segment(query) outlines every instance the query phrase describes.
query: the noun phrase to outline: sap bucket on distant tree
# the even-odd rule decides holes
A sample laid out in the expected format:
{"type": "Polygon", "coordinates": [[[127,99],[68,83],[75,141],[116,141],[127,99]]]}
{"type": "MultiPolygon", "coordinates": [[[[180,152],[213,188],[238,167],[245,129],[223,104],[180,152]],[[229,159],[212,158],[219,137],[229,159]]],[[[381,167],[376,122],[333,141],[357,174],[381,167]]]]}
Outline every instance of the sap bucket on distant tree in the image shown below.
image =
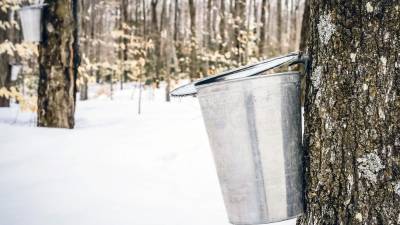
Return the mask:
{"type": "Polygon", "coordinates": [[[16,81],[18,79],[18,75],[19,75],[22,69],[22,65],[20,64],[14,64],[10,65],[11,67],[11,81],[16,81]]]}
{"type": "Polygon", "coordinates": [[[37,4],[28,6],[23,6],[20,10],[19,8],[19,13],[21,21],[22,29],[23,33],[24,41],[29,42],[40,42],[41,40],[42,26],[41,28],[42,11],[46,4],[43,4],[43,1],[37,1],[37,4]]]}
{"type": "Polygon", "coordinates": [[[243,67],[185,85],[173,91],[171,96],[197,95],[201,108],[215,162],[229,221],[236,225],[265,224],[294,218],[303,212],[303,176],[302,163],[303,153],[301,149],[302,139],[300,92],[300,72],[289,72],[266,75],[266,71],[280,66],[301,63],[307,64],[307,57],[297,53],[287,55],[268,60],[255,64],[243,67]]]}

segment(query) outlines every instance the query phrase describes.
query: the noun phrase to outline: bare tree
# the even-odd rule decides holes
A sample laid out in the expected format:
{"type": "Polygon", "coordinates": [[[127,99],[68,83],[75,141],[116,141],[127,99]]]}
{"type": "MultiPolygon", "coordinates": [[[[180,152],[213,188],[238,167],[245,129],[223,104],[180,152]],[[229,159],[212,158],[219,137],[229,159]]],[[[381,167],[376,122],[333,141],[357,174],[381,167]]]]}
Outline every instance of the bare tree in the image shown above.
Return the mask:
{"type": "Polygon", "coordinates": [[[219,46],[219,51],[223,53],[226,51],[226,36],[225,31],[226,33],[225,27],[226,21],[225,23],[226,18],[225,13],[225,0],[221,0],[220,3],[220,19],[219,32],[221,39],[220,48],[219,46]]]}
{"type": "Polygon", "coordinates": [[[260,32],[259,49],[259,56],[263,57],[265,49],[265,45],[266,37],[265,39],[266,33],[266,28],[267,22],[266,24],[266,20],[267,2],[270,0],[262,0],[261,9],[261,27],[260,32]]]}
{"type": "Polygon", "coordinates": [[[189,2],[190,25],[191,41],[191,53],[190,57],[191,61],[190,66],[190,75],[191,79],[199,77],[197,75],[197,67],[198,69],[197,62],[197,52],[196,50],[197,46],[196,27],[196,9],[195,5],[194,0],[188,0],[189,2]]]}
{"type": "MultiPolygon", "coordinates": [[[[6,51],[5,53],[0,53],[0,88],[5,87],[9,87],[11,79],[10,74],[9,57],[6,51]]],[[[7,40],[8,40],[8,33],[6,29],[0,28],[0,44],[7,40]]],[[[4,97],[0,97],[0,107],[9,107],[10,103],[8,98],[4,97]]],[[[8,12],[9,11],[5,12],[2,10],[0,10],[0,21],[8,21],[8,12]]]]}
{"type": "Polygon", "coordinates": [[[155,70],[155,76],[154,80],[158,89],[159,86],[160,80],[160,31],[158,26],[157,11],[157,5],[159,1],[157,0],[153,0],[151,1],[151,5],[152,31],[152,39],[154,42],[153,67],[155,70]]]}
{"type": "Polygon", "coordinates": [[[234,46],[236,49],[236,60],[238,65],[244,63],[244,56],[242,52],[244,49],[244,47],[241,40],[243,37],[245,29],[244,19],[245,17],[246,1],[244,0],[237,0],[235,1],[234,12],[234,19],[235,23],[234,34],[234,38],[233,43],[234,41],[234,46]]]}
{"type": "Polygon", "coordinates": [[[38,126],[46,127],[73,128],[75,123],[74,117],[76,94],[76,84],[79,62],[78,15],[78,0],[66,1],[68,0],[60,0],[58,1],[45,1],[49,5],[44,8],[43,25],[44,29],[43,38],[39,48],[39,58],[40,70],[38,96],[38,118],[37,122],[38,126]]]}
{"type": "Polygon", "coordinates": [[[282,0],[277,0],[277,29],[276,33],[277,45],[277,52],[280,53],[281,53],[283,48],[282,43],[282,31],[283,33],[282,24],[283,22],[282,17],[282,0]]]}

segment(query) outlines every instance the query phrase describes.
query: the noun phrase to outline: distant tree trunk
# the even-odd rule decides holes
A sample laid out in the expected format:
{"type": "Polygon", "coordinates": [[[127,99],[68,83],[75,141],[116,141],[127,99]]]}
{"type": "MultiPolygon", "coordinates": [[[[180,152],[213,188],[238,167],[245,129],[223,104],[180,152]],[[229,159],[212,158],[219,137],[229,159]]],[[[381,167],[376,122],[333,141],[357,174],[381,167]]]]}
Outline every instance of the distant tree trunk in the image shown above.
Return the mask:
{"type": "MultiPolygon", "coordinates": [[[[123,29],[124,35],[129,35],[129,30],[123,27],[123,25],[130,27],[132,26],[132,22],[130,16],[129,18],[128,10],[129,4],[129,0],[122,0],[121,9],[120,8],[121,14],[121,21],[122,19],[121,28],[123,29]]],[[[129,41],[127,37],[123,37],[122,41],[124,48],[122,51],[122,59],[124,63],[126,63],[128,59],[128,50],[129,52],[128,45],[129,41]]],[[[128,77],[128,73],[129,72],[124,69],[123,70],[120,79],[120,87],[121,91],[123,88],[123,84],[127,78],[128,77]]],[[[125,68],[125,66],[122,67],[125,68]]]]}
{"type": "Polygon", "coordinates": [[[180,23],[178,17],[179,19],[180,13],[179,4],[179,0],[175,0],[174,22],[174,38],[173,36],[175,43],[176,46],[178,38],[180,26],[179,25],[180,23]]]}
{"type": "Polygon", "coordinates": [[[78,16],[78,0],[74,0],[70,1],[66,0],[52,1],[45,1],[49,5],[44,8],[43,19],[43,28],[44,26],[43,38],[39,48],[39,58],[40,70],[38,94],[38,118],[37,122],[38,126],[43,127],[73,128],[75,123],[74,118],[76,95],[76,84],[79,62],[78,16]]]}
{"type": "Polygon", "coordinates": [[[305,108],[305,154],[306,212],[299,222],[301,224],[331,225],[344,224],[393,225],[400,224],[400,74],[399,66],[400,44],[400,14],[398,1],[380,1],[358,0],[353,1],[325,0],[310,0],[310,27],[309,52],[313,59],[313,67],[311,76],[307,78],[307,84],[305,108]]]}
{"type": "Polygon", "coordinates": [[[259,48],[259,55],[260,57],[264,57],[265,45],[266,37],[265,39],[266,32],[266,28],[267,24],[266,21],[267,1],[269,0],[262,0],[261,9],[261,27],[260,31],[259,48]]]}
{"type": "MultiPolygon", "coordinates": [[[[80,4],[82,11],[83,15],[83,19],[81,21],[81,25],[82,29],[81,30],[83,34],[84,40],[84,51],[83,51],[86,56],[86,57],[90,57],[90,47],[91,41],[89,38],[90,29],[90,24],[88,20],[87,21],[86,16],[90,18],[88,14],[87,13],[88,9],[90,6],[90,2],[86,4],[85,5],[85,0],[80,0],[80,4]]],[[[88,99],[88,79],[87,75],[81,73],[81,77],[82,81],[79,86],[79,90],[80,100],[83,101],[88,99]]]]}
{"type": "MultiPolygon", "coordinates": [[[[302,20],[299,49],[300,51],[304,52],[308,49],[306,49],[308,40],[310,35],[309,30],[310,32],[310,0],[305,0],[304,6],[304,10],[302,20]]],[[[306,90],[306,76],[301,77],[301,91],[302,89],[301,96],[301,105],[304,106],[306,90]]]]}
{"type": "Polygon", "coordinates": [[[160,78],[160,32],[158,27],[157,12],[157,8],[158,0],[152,0],[151,2],[151,6],[152,26],[152,39],[154,42],[154,57],[153,61],[155,72],[155,79],[156,87],[159,88],[160,78]]]}
{"type": "Polygon", "coordinates": [[[289,4],[288,0],[285,0],[284,2],[284,6],[282,7],[283,11],[281,16],[282,20],[281,22],[282,24],[282,37],[283,39],[281,43],[282,43],[281,52],[282,54],[288,52],[288,49],[290,44],[289,40],[290,20],[290,11],[289,4]]]}
{"type": "Polygon", "coordinates": [[[277,34],[276,32],[277,41],[276,45],[278,54],[281,54],[282,52],[283,47],[282,38],[282,31],[283,33],[282,24],[282,0],[277,0],[277,34]]]}
{"type": "Polygon", "coordinates": [[[207,48],[212,49],[212,9],[213,1],[211,0],[207,0],[207,19],[206,17],[207,30],[206,35],[207,33],[206,40],[207,48]]]}
{"type": "MultiPolygon", "coordinates": [[[[4,87],[8,88],[11,80],[10,73],[9,58],[6,52],[2,54],[0,54],[0,88],[4,87]]],[[[8,39],[8,34],[6,29],[0,28],[0,44],[4,42],[4,41],[8,39]]],[[[0,107],[9,107],[10,103],[9,99],[4,97],[0,97],[0,107]]],[[[0,10],[0,21],[8,21],[8,13],[3,11],[4,10],[0,10]]]]}
{"type": "Polygon", "coordinates": [[[310,0],[305,0],[304,7],[304,8],[301,31],[300,45],[299,47],[300,51],[304,51],[306,50],[307,42],[308,38],[309,40],[310,30],[310,0]]]}
{"type": "Polygon", "coordinates": [[[143,0],[142,3],[143,19],[143,36],[146,37],[147,35],[147,31],[146,26],[147,28],[146,14],[147,16],[146,9],[146,0],[143,0]]]}
{"type": "MultiPolygon", "coordinates": [[[[269,49],[273,50],[274,49],[270,48],[271,46],[271,28],[272,20],[271,5],[270,1],[268,1],[267,4],[267,10],[268,14],[266,28],[267,35],[266,36],[267,49],[269,49]]],[[[266,53],[266,56],[270,55],[268,54],[270,53],[266,53]]]]}
{"type": "Polygon", "coordinates": [[[88,78],[85,76],[82,78],[83,80],[79,88],[80,100],[83,101],[88,100],[88,78]]]}
{"type": "Polygon", "coordinates": [[[219,33],[221,37],[221,42],[219,47],[219,51],[222,53],[225,53],[226,47],[226,43],[225,26],[226,22],[225,15],[225,0],[221,0],[220,3],[220,20],[219,29],[219,33]]]}
{"type": "Polygon", "coordinates": [[[196,49],[197,47],[196,28],[196,10],[194,0],[189,0],[189,6],[190,22],[191,42],[191,54],[190,73],[190,77],[191,79],[198,78],[197,72],[198,74],[197,67],[198,69],[197,62],[197,53],[196,49]]]}
{"type": "Polygon", "coordinates": [[[298,43],[297,36],[298,30],[297,21],[298,1],[300,0],[291,0],[290,20],[289,35],[289,51],[292,52],[298,50],[298,43]]]}
{"type": "Polygon", "coordinates": [[[212,1],[211,12],[212,10],[211,22],[210,26],[211,26],[210,30],[211,34],[210,33],[211,43],[211,47],[213,51],[215,51],[219,48],[218,47],[216,44],[216,40],[215,42],[217,31],[217,25],[218,27],[217,19],[218,13],[217,6],[218,2],[215,0],[212,1]]]}
{"type": "MultiPolygon", "coordinates": [[[[103,26],[105,18],[104,17],[104,13],[100,11],[99,15],[100,17],[99,22],[100,26],[97,26],[97,32],[96,39],[97,39],[101,40],[102,38],[103,30],[103,26]]],[[[101,53],[102,53],[101,49],[101,45],[102,44],[98,43],[96,45],[96,52],[95,54],[96,62],[99,63],[101,59],[101,53]]],[[[98,69],[96,73],[96,82],[99,83],[103,80],[101,76],[100,70],[98,69]]]]}
{"type": "Polygon", "coordinates": [[[237,50],[236,55],[237,64],[240,65],[244,63],[243,55],[244,47],[242,44],[241,40],[243,37],[243,32],[245,32],[245,26],[244,22],[245,18],[246,0],[236,0],[235,3],[234,18],[235,22],[234,35],[234,46],[237,50]]]}

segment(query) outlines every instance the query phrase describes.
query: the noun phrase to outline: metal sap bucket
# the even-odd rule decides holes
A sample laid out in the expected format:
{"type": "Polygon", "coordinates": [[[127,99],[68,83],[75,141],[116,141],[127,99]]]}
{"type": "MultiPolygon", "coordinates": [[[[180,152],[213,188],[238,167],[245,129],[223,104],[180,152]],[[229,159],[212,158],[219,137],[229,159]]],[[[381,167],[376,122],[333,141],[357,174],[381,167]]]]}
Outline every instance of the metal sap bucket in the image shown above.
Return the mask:
{"type": "Polygon", "coordinates": [[[267,70],[288,63],[299,62],[299,58],[296,54],[281,63],[275,63],[278,58],[248,66],[190,84],[175,90],[180,95],[189,94],[197,94],[200,104],[210,143],[229,220],[233,224],[239,225],[258,224],[265,224],[294,218],[303,212],[303,179],[302,160],[303,154],[301,149],[302,137],[300,94],[300,74],[296,72],[290,72],[268,75],[262,74],[267,70]],[[191,86],[195,86],[195,93],[188,91],[193,90],[191,86]]]}
{"type": "Polygon", "coordinates": [[[31,42],[40,42],[41,40],[42,26],[41,28],[42,10],[45,5],[43,4],[36,4],[38,5],[25,6],[20,9],[19,12],[22,28],[23,33],[24,41],[31,42]]]}
{"type": "Polygon", "coordinates": [[[18,75],[19,75],[22,69],[22,65],[20,64],[12,64],[11,67],[11,81],[16,81],[18,79],[18,75]]]}

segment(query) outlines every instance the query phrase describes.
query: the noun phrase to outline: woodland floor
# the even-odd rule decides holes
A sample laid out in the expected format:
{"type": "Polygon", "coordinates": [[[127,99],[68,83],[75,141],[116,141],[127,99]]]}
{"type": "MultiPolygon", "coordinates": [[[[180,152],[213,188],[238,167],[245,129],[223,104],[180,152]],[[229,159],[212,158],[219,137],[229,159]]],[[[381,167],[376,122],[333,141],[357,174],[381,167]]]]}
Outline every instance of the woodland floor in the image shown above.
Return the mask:
{"type": "MultiPolygon", "coordinates": [[[[36,128],[34,113],[20,112],[17,105],[0,110],[0,225],[170,225],[228,225],[224,207],[210,150],[197,99],[191,97],[174,99],[170,103],[164,102],[164,91],[148,89],[143,92],[142,113],[138,116],[138,90],[131,85],[120,91],[116,91],[112,101],[108,96],[99,94],[107,91],[107,86],[102,87],[95,86],[90,88],[90,100],[77,103],[76,120],[76,129],[72,130],[36,128]]],[[[295,220],[275,224],[279,225],[295,225],[295,220]]]]}

